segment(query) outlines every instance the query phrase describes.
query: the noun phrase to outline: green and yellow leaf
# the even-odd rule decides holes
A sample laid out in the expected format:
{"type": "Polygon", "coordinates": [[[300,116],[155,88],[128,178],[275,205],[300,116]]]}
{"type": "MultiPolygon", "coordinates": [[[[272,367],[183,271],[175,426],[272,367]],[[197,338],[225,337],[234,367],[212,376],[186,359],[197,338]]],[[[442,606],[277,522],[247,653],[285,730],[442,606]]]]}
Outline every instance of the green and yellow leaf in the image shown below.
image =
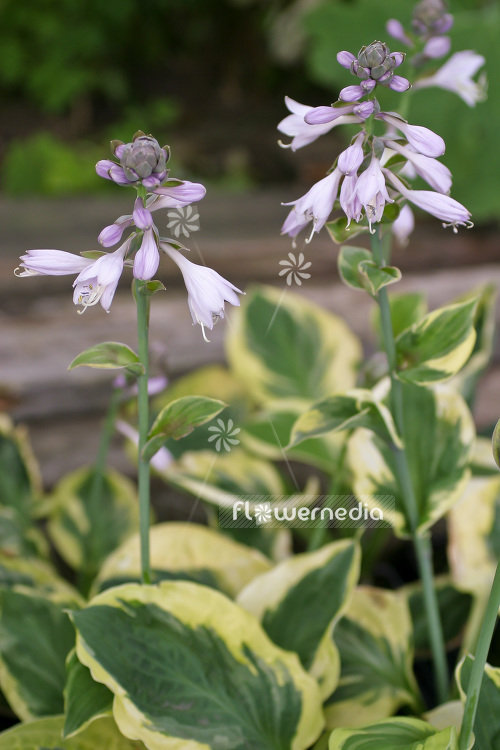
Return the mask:
{"type": "Polygon", "coordinates": [[[300,554],[282,562],[272,570],[253,580],[240,594],[237,601],[243,607],[256,616],[271,639],[281,647],[298,654],[302,664],[319,682],[323,699],[332,693],[338,679],[340,666],[338,652],[332,640],[332,633],[336,623],[344,612],[359,576],[360,553],[358,545],[348,540],[330,543],[316,552],[300,554]]]}
{"type": "Polygon", "coordinates": [[[334,640],[340,654],[341,672],[339,684],[325,705],[326,724],[331,729],[342,726],[357,727],[392,715],[402,706],[407,705],[418,711],[419,707],[419,692],[413,672],[412,626],[409,609],[405,597],[400,593],[364,586],[355,589],[347,610],[335,628],[334,640]]]}
{"type": "Polygon", "coordinates": [[[265,404],[276,399],[295,398],[307,401],[313,401],[331,394],[343,392],[354,385],[361,352],[360,343],[341,319],[298,295],[270,287],[256,287],[248,293],[244,303],[236,312],[228,341],[228,355],[231,367],[255,401],[265,404]]]}
{"type": "Polygon", "coordinates": [[[323,727],[320,695],[316,683],[301,667],[296,656],[277,647],[268,638],[255,618],[213,589],[187,582],[164,582],[156,586],[125,585],[104,592],[90,602],[86,609],[71,614],[77,631],[77,657],[90,669],[94,679],[106,685],[115,694],[113,712],[120,731],[127,737],[143,741],[150,750],[207,750],[226,750],[247,744],[272,750],[305,750],[315,741],[323,727]]]}
{"type": "MultiPolygon", "coordinates": [[[[150,530],[150,557],[153,576],[155,581],[170,579],[175,580],[188,580],[216,588],[233,597],[253,579],[269,570],[272,564],[264,555],[257,551],[232,540],[218,531],[193,523],[170,522],[152,526],[150,530]]],[[[122,544],[104,563],[95,585],[100,590],[125,582],[140,581],[141,575],[140,544],[139,535],[135,535],[122,544]]]]}
{"type": "Polygon", "coordinates": [[[25,724],[20,724],[0,734],[0,750],[122,750],[145,750],[145,746],[141,742],[128,740],[119,731],[113,719],[106,718],[98,720],[76,737],[63,739],[62,733],[64,724],[64,716],[54,716],[36,720],[25,724]]]}
{"type": "Polygon", "coordinates": [[[449,727],[441,731],[437,730],[429,724],[417,719],[399,717],[382,720],[364,727],[349,729],[337,729],[330,735],[329,750],[458,750],[456,727],[449,727]]]}

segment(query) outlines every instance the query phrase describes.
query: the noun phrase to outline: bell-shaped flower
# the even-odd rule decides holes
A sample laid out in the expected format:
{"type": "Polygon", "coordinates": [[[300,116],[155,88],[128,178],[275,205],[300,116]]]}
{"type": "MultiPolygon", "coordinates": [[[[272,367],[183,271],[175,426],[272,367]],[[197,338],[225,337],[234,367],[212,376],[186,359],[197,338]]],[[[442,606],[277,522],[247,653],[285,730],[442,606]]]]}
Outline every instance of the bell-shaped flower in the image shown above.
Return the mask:
{"type": "Polygon", "coordinates": [[[357,172],[364,159],[364,153],[362,145],[365,135],[363,130],[356,138],[354,143],[346,149],[339,155],[337,164],[338,168],[342,174],[347,175],[357,172]]]}
{"type": "Polygon", "coordinates": [[[424,57],[430,59],[437,59],[445,56],[449,53],[451,46],[451,41],[450,37],[444,36],[434,36],[427,41],[422,52],[424,57]]]}
{"type": "Polygon", "coordinates": [[[397,241],[400,246],[405,247],[407,246],[409,237],[413,231],[415,223],[414,215],[408,204],[405,204],[401,209],[398,217],[392,224],[392,232],[397,241]]]}
{"type": "Polygon", "coordinates": [[[357,194],[356,187],[358,179],[356,174],[348,175],[343,180],[340,192],[340,205],[348,220],[347,227],[348,228],[352,220],[358,223],[361,219],[363,207],[357,194]]]}
{"type": "Polygon", "coordinates": [[[20,258],[21,262],[19,268],[15,269],[15,274],[20,277],[39,275],[50,275],[54,276],[78,274],[94,262],[90,259],[67,252],[53,249],[34,249],[28,251],[20,258]]]}
{"type": "Polygon", "coordinates": [[[413,167],[416,173],[421,177],[435,190],[441,193],[449,193],[452,182],[452,176],[450,170],[443,164],[435,159],[425,156],[414,151],[411,148],[400,145],[396,140],[386,141],[387,146],[405,157],[413,167]]]}
{"type": "MultiPolygon", "coordinates": [[[[282,204],[285,205],[293,205],[298,218],[298,222],[302,223],[303,219],[312,220],[313,226],[308,242],[312,239],[313,232],[319,232],[326,222],[332,211],[338,192],[340,181],[343,175],[337,167],[331,173],[317,183],[303,196],[296,201],[282,204]]],[[[286,231],[285,227],[288,221],[288,218],[282,229],[282,233],[291,233],[286,231]]]]}
{"type": "MultiPolygon", "coordinates": [[[[351,122],[352,118],[347,120],[340,118],[337,122],[329,121],[325,123],[313,125],[306,123],[304,119],[306,115],[314,109],[314,108],[295,101],[289,97],[285,97],[285,103],[291,114],[286,117],[278,124],[277,129],[283,134],[292,138],[291,143],[287,144],[279,143],[284,148],[291,148],[292,152],[311,143],[322,135],[327,133],[334,127],[338,125],[351,122]]],[[[352,122],[359,122],[355,118],[352,122]]]]}
{"type": "Polygon", "coordinates": [[[166,242],[161,242],[160,246],[178,266],[182,273],[188,294],[188,306],[192,317],[193,323],[201,326],[204,340],[208,342],[205,332],[205,328],[212,330],[217,320],[224,317],[224,307],[226,301],[235,306],[239,306],[240,302],[237,294],[244,293],[212,269],[198,265],[188,260],[176,249],[166,242]]]}
{"type": "Polygon", "coordinates": [[[376,156],[373,154],[370,164],[367,168],[358,178],[356,186],[356,193],[360,202],[365,210],[366,217],[369,223],[370,231],[372,230],[372,222],[380,222],[386,202],[393,202],[388,193],[386,186],[384,173],[376,156]]]}
{"type": "Polygon", "coordinates": [[[445,144],[442,138],[426,127],[411,125],[394,113],[381,112],[377,115],[375,115],[376,119],[380,119],[402,132],[410,144],[414,148],[420,153],[429,157],[438,157],[444,154],[445,150],[445,144]]]}
{"type": "Polygon", "coordinates": [[[158,268],[160,259],[156,234],[154,228],[150,227],[144,231],[141,245],[134,258],[133,270],[133,274],[136,279],[144,280],[148,280],[152,279],[158,268]]]}
{"type": "Polygon", "coordinates": [[[144,207],[143,198],[138,197],[134,203],[133,218],[134,223],[137,228],[143,231],[151,229],[153,225],[153,221],[151,213],[148,209],[144,207]]]}
{"type": "Polygon", "coordinates": [[[408,189],[395,175],[388,170],[384,170],[387,178],[401,195],[416,206],[442,221],[444,226],[452,226],[455,233],[458,226],[472,227],[470,212],[464,206],[454,199],[446,195],[430,191],[408,189]]]}
{"type": "Polygon", "coordinates": [[[477,102],[483,101],[486,97],[486,80],[484,75],[476,82],[472,78],[485,63],[485,58],[471,50],[465,50],[453,54],[433,75],[419,79],[414,85],[415,90],[427,87],[436,87],[454,92],[459,96],[472,108],[477,102]]]}
{"type": "Polygon", "coordinates": [[[130,244],[130,238],[123,245],[114,252],[102,255],[85,268],[73,282],[74,290],[73,300],[76,305],[81,305],[84,312],[87,307],[100,303],[104,310],[108,313],[120,278],[123,271],[124,259],[130,244]]]}

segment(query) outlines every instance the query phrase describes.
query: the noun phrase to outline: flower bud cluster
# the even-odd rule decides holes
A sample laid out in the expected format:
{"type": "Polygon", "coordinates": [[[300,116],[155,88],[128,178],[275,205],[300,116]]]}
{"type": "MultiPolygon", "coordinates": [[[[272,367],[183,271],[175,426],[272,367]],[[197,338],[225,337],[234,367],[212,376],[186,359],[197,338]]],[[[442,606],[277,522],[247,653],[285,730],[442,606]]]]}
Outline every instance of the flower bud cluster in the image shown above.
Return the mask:
{"type": "Polygon", "coordinates": [[[349,86],[342,90],[339,97],[343,101],[356,101],[374,90],[377,85],[383,85],[401,93],[409,89],[410,84],[407,79],[394,74],[394,69],[401,65],[405,58],[405,54],[401,52],[391,53],[387,45],[379,41],[375,41],[369,45],[362,47],[357,56],[344,50],[337,55],[337,61],[345,68],[350,70],[357,78],[361,79],[362,83],[356,86],[349,86]]]}
{"type": "Polygon", "coordinates": [[[119,161],[119,163],[109,160],[102,160],[97,163],[96,168],[97,174],[103,178],[111,180],[120,185],[131,185],[137,187],[142,186],[149,190],[159,187],[169,174],[166,165],[170,156],[170,150],[168,146],[160,147],[158,141],[151,136],[146,136],[141,130],[134,135],[132,142],[126,144],[117,140],[111,141],[111,148],[114,155],[119,161]]]}

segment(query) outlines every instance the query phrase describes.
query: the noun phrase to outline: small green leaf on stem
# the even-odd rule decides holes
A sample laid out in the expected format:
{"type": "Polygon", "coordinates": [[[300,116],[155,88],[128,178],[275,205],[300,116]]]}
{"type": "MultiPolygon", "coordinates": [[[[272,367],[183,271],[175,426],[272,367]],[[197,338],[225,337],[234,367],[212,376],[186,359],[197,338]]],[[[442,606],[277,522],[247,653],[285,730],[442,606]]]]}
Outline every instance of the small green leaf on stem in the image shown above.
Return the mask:
{"type": "Polygon", "coordinates": [[[156,293],[161,291],[165,291],[165,287],[161,281],[157,280],[151,280],[138,287],[138,291],[148,296],[151,296],[156,293]]]}
{"type": "Polygon", "coordinates": [[[401,278],[401,272],[397,267],[387,266],[380,267],[372,260],[366,260],[360,262],[358,267],[359,273],[366,277],[366,283],[365,287],[374,297],[382,287],[398,282],[401,278]]]}
{"type": "Polygon", "coordinates": [[[137,376],[144,374],[144,367],[140,362],[137,354],[127,345],[116,342],[103,342],[87,349],[80,353],[71,363],[68,368],[68,371],[80,366],[86,366],[104,369],[125,369],[133,374],[137,376]]]}
{"type": "Polygon", "coordinates": [[[148,435],[148,441],[145,446],[142,454],[143,460],[149,460],[159,449],[167,439],[172,438],[177,440],[191,433],[197,427],[209,421],[222,411],[227,405],[221,400],[197,396],[187,396],[175,400],[162,409],[155,421],[148,435]]]}
{"type": "Polygon", "coordinates": [[[348,229],[347,224],[347,216],[341,216],[333,221],[326,223],[326,227],[333,241],[337,244],[341,244],[346,241],[354,238],[360,234],[368,232],[369,230],[368,226],[364,226],[356,223],[350,225],[348,229]]]}

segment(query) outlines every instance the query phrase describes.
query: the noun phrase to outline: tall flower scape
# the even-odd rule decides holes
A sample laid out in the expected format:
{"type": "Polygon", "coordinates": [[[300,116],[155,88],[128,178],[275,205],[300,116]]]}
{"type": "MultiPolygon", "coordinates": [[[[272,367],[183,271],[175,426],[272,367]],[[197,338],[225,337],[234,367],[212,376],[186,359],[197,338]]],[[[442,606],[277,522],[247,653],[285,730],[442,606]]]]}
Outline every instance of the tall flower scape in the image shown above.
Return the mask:
{"type": "MultiPolygon", "coordinates": [[[[0,496],[0,553],[0,693],[21,723],[0,734],[0,750],[326,750],[499,750],[500,668],[486,664],[500,603],[499,532],[500,482],[487,440],[477,437],[470,407],[476,383],[493,348],[493,292],[487,285],[429,313],[422,293],[390,294],[403,275],[391,262],[392,240],[407,245],[415,223],[414,210],[428,213],[455,232],[472,226],[470,211],[453,197],[443,138],[411,117],[411,99],[432,86],[457,94],[468,107],[485,99],[484,58],[471,50],[451,53],[452,16],[443,0],[423,0],[415,6],[410,27],[389,19],[386,32],[405,51],[394,51],[378,40],[336,56],[347,82],[333,105],[307,106],[287,97],[288,114],[279,124],[283,147],[296,151],[342,125],[352,136],[325,176],[289,206],[281,232],[303,248],[281,263],[278,280],[285,289],[258,286],[249,292],[227,331],[228,366],[210,365],[170,383],[149,377],[149,314],[154,294],[165,289],[156,277],[163,255],[177,265],[185,281],[189,314],[205,340],[229,304],[239,308],[241,291],[213,270],[187,259],[179,219],[195,222],[195,208],[170,220],[177,240],[158,231],[157,212],[193,206],[206,195],[202,184],[175,179],[168,171],[170,150],[139,130],[130,143],[112,141],[112,158],[97,162],[97,176],[136,191],[130,211],[100,231],[101,250],[73,254],[57,249],[30,249],[22,256],[17,275],[69,275],[79,313],[99,304],[108,313],[122,275],[131,272],[137,321],[137,350],[110,340],[86,349],[69,364],[117,371],[94,465],[65,475],[44,500],[24,435],[0,415],[0,496]],[[366,294],[375,306],[374,326],[383,349],[362,366],[360,341],[340,318],[288,289],[313,276],[314,235],[325,228],[338,246],[339,277],[356,294],[366,294]],[[206,511],[208,524],[152,521],[150,467],[159,481],[193,496],[206,511]],[[114,428],[128,439],[137,473],[137,484],[106,465],[114,428]],[[436,578],[432,529],[438,520],[447,529],[447,574],[436,578]],[[53,549],[72,572],[71,584],[52,564],[53,549]],[[401,105],[396,112],[382,104],[389,92],[401,105]],[[347,243],[359,236],[362,247],[347,243]]],[[[500,461],[500,422],[494,437],[494,456],[500,461]]]]}

